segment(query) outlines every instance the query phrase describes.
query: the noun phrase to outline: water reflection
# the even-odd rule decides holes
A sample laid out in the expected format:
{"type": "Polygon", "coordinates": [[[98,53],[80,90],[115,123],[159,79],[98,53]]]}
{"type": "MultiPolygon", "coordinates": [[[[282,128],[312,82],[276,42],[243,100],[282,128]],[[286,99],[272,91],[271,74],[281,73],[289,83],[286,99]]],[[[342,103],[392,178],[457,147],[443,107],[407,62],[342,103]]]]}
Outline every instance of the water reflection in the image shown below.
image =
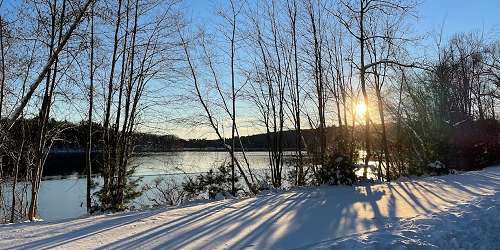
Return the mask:
{"type": "MultiPolygon", "coordinates": [[[[131,161],[131,165],[137,166],[136,173],[133,175],[141,179],[142,185],[153,182],[158,176],[166,176],[169,178],[183,178],[184,174],[195,174],[207,171],[212,168],[230,160],[228,152],[203,152],[185,151],[181,152],[147,153],[135,156],[131,161]]],[[[67,176],[50,176],[44,177],[40,189],[40,194],[38,210],[40,217],[45,220],[51,220],[80,217],[86,214],[85,196],[86,192],[86,179],[79,175],[75,174],[67,176]]],[[[257,172],[268,168],[269,164],[269,160],[267,152],[247,152],[247,156],[250,166],[257,172]]],[[[136,207],[143,205],[147,205],[147,194],[135,201],[133,205],[136,207]]],[[[102,183],[102,178],[95,176],[94,179],[97,183],[102,183]]],[[[3,190],[12,190],[8,183],[3,190]]],[[[237,156],[243,162],[243,157],[240,152],[237,156]]],[[[6,197],[6,204],[10,204],[10,197],[6,197]]],[[[285,154],[291,156],[293,152],[285,154]]]]}
{"type": "MultiPolygon", "coordinates": [[[[225,162],[229,162],[230,158],[229,153],[220,151],[218,152],[200,152],[185,151],[181,152],[175,152],[155,153],[143,154],[140,156],[134,158],[130,163],[137,166],[136,175],[143,176],[182,173],[196,173],[205,172],[214,167],[220,165],[225,162]]],[[[268,152],[246,152],[247,156],[252,169],[263,169],[269,166],[268,152]]],[[[243,162],[243,157],[241,153],[237,153],[236,155],[239,160],[243,162]]]]}
{"type": "MultiPolygon", "coordinates": [[[[230,158],[228,152],[200,152],[186,151],[182,152],[148,153],[136,156],[131,160],[131,165],[137,166],[135,176],[142,179],[142,185],[153,182],[158,176],[167,176],[167,178],[183,178],[184,174],[195,174],[208,171],[208,170],[225,162],[229,162],[230,158]]],[[[39,212],[40,217],[46,220],[52,220],[79,217],[86,214],[85,200],[86,186],[86,179],[76,174],[68,176],[55,176],[45,177],[42,182],[40,189],[39,212]]],[[[267,152],[247,152],[247,157],[254,173],[263,176],[269,165],[269,157],[267,152]]],[[[376,162],[369,161],[372,167],[368,168],[368,178],[376,179],[376,162]]],[[[147,204],[147,193],[133,203],[136,207],[147,204]]],[[[360,161],[355,171],[358,176],[363,176],[363,168],[360,161]]],[[[95,176],[94,179],[97,183],[102,183],[102,178],[95,176]]],[[[286,152],[284,156],[289,156],[289,160],[295,152],[286,152]]],[[[243,163],[243,160],[241,153],[237,155],[243,163]]],[[[8,186],[3,190],[12,190],[8,186]]],[[[6,204],[10,204],[9,200],[6,204]]]]}
{"type": "MultiPolygon", "coordinates": [[[[360,177],[363,176],[364,172],[364,162],[368,153],[364,150],[358,150],[358,159],[356,163],[355,174],[360,177]]],[[[370,160],[368,163],[367,172],[367,176],[366,174],[367,179],[375,180],[379,179],[377,177],[378,166],[379,168],[380,163],[376,161],[370,160]]],[[[382,174],[385,172],[382,168],[382,174]]]]}

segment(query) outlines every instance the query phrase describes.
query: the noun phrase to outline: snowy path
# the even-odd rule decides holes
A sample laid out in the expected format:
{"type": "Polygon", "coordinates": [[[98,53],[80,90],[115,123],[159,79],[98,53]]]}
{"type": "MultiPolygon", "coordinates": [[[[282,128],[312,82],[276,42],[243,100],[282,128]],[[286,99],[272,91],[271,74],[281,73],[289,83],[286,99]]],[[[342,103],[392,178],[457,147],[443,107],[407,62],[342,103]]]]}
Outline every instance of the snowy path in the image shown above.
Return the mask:
{"type": "Polygon", "coordinates": [[[267,194],[245,200],[226,200],[177,209],[157,210],[91,217],[53,222],[42,222],[0,226],[0,249],[96,248],[101,249],[184,249],[243,248],[259,249],[360,248],[398,248],[402,245],[412,248],[458,247],[484,249],[500,249],[500,194],[500,167],[491,167],[482,171],[369,186],[355,187],[330,187],[308,188],[277,194],[267,194]]]}

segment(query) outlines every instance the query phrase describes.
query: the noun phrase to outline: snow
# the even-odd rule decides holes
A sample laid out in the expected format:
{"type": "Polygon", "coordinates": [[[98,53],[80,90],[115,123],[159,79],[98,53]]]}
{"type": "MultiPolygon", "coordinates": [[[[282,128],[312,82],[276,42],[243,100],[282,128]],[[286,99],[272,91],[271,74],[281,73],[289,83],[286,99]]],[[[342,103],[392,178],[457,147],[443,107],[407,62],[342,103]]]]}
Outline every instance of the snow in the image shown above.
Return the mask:
{"type": "Polygon", "coordinates": [[[427,165],[431,168],[440,169],[445,168],[445,165],[439,161],[435,161],[435,162],[430,163],[427,165]]]}
{"type": "Polygon", "coordinates": [[[242,200],[230,199],[172,209],[163,209],[105,215],[50,222],[46,221],[0,226],[0,249],[46,249],[50,248],[81,249],[95,248],[100,249],[226,249],[333,249],[500,249],[500,167],[491,167],[481,171],[461,173],[454,175],[413,179],[381,184],[352,187],[338,186],[325,186],[314,188],[304,188],[278,193],[271,192],[242,200]]]}

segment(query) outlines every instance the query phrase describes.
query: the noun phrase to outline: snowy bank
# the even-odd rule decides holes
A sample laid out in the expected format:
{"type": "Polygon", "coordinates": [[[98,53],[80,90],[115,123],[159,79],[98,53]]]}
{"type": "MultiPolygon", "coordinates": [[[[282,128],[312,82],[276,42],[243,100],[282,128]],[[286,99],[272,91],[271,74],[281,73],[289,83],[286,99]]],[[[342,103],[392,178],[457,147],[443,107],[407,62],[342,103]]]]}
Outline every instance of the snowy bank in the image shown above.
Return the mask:
{"type": "Polygon", "coordinates": [[[255,249],[351,249],[356,248],[381,249],[444,249],[498,249],[500,242],[500,193],[500,167],[492,167],[481,171],[368,186],[306,188],[278,194],[267,194],[243,200],[226,200],[168,210],[164,209],[99,216],[52,222],[40,222],[0,226],[0,249],[90,248],[107,249],[180,249],[250,248],[255,249]]]}

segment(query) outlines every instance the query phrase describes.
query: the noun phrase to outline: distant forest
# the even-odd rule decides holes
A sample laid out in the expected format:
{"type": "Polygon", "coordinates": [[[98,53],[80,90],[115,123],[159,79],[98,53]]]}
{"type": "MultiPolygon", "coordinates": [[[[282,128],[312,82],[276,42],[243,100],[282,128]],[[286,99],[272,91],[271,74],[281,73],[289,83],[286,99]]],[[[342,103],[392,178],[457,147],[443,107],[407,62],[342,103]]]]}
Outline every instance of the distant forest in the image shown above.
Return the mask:
{"type": "MultiPolygon", "coordinates": [[[[83,174],[85,167],[85,150],[88,127],[88,122],[74,123],[66,121],[58,121],[51,119],[48,126],[49,131],[58,131],[53,135],[55,139],[46,160],[46,166],[43,170],[43,176],[66,175],[76,173],[83,174]]],[[[191,151],[224,151],[224,141],[219,139],[186,139],[180,138],[175,135],[160,135],[148,133],[141,133],[137,132],[133,134],[133,146],[135,154],[154,152],[191,151]]],[[[269,147],[267,133],[259,134],[241,137],[241,144],[235,146],[235,150],[241,150],[242,146],[247,151],[267,151],[269,147]]],[[[23,119],[23,122],[17,122],[12,131],[20,135],[12,137],[20,141],[12,140],[13,145],[21,145],[21,138],[25,138],[22,133],[34,135],[27,138],[34,138],[38,130],[38,118],[31,119],[23,119]],[[24,131],[21,127],[20,124],[24,124],[24,131]]],[[[93,151],[92,155],[96,172],[100,172],[102,157],[102,147],[103,127],[97,123],[93,123],[93,151]]],[[[294,150],[297,148],[296,139],[296,132],[293,130],[282,131],[283,148],[286,150],[294,150]]],[[[302,148],[307,151],[307,145],[316,145],[315,129],[306,129],[302,131],[303,143],[302,148]]],[[[338,127],[327,127],[327,133],[332,141],[338,131],[338,127]]],[[[225,143],[230,143],[231,139],[227,138],[225,143]]],[[[360,126],[355,129],[361,131],[362,127],[360,126]]],[[[9,163],[4,168],[9,169],[9,163]]],[[[31,144],[37,143],[34,139],[31,144]]]]}
{"type": "MultiPolygon", "coordinates": [[[[220,139],[208,139],[204,138],[196,139],[184,139],[174,135],[161,135],[149,133],[135,132],[133,136],[134,153],[182,151],[184,150],[195,151],[210,151],[225,150],[223,146],[224,142],[220,139]]],[[[77,124],[66,121],[57,121],[53,119],[49,123],[49,130],[58,131],[56,138],[51,148],[51,153],[57,153],[84,152],[85,150],[88,125],[87,120],[77,124]]],[[[254,151],[267,150],[269,146],[266,133],[246,136],[241,136],[241,144],[234,147],[240,151],[242,146],[248,151],[254,151]]],[[[25,130],[14,127],[13,131],[17,131],[20,135],[13,138],[22,139],[21,133],[34,134],[38,131],[37,122],[37,118],[32,119],[24,119],[25,130]]],[[[103,127],[99,124],[93,123],[93,148],[95,152],[102,151],[102,141],[103,127]]],[[[292,150],[296,150],[296,134],[294,130],[282,131],[283,143],[285,149],[292,150]]],[[[313,145],[315,141],[315,133],[314,129],[304,129],[302,132],[304,146],[313,145]]],[[[338,129],[337,127],[327,127],[327,133],[333,138],[338,129]]],[[[13,126],[18,126],[23,122],[18,122],[13,126]]],[[[232,138],[225,138],[228,143],[232,138]]],[[[14,145],[22,141],[17,142],[13,141],[14,145]]],[[[362,128],[356,128],[361,130],[362,128]]]]}
{"type": "MultiPolygon", "coordinates": [[[[46,166],[43,172],[43,176],[66,175],[76,173],[83,174],[85,167],[85,143],[88,126],[86,121],[77,124],[66,121],[57,121],[53,119],[49,122],[49,131],[58,131],[50,152],[47,157],[46,166]]],[[[489,120],[478,122],[464,122],[456,125],[452,131],[448,145],[450,153],[445,162],[456,169],[470,168],[472,166],[478,167],[483,164],[468,162],[465,155],[481,149],[478,145],[493,144],[500,140],[500,126],[497,120],[489,120]]],[[[160,135],[148,133],[141,133],[135,132],[133,136],[133,141],[134,154],[155,152],[190,151],[225,151],[224,143],[230,143],[232,139],[186,139],[180,138],[175,135],[160,135]]],[[[268,151],[270,146],[268,142],[268,134],[263,133],[240,137],[241,144],[235,144],[235,150],[239,151],[243,149],[247,151],[268,151]]],[[[96,123],[93,126],[93,150],[92,157],[95,163],[96,171],[100,173],[102,145],[103,127],[96,123]]],[[[295,130],[287,130],[282,132],[282,144],[284,150],[293,151],[297,149],[296,138],[297,134],[295,130]]],[[[316,148],[309,148],[308,145],[317,145],[316,129],[306,129],[301,131],[303,140],[301,147],[306,151],[314,151],[316,148]]],[[[24,133],[21,128],[15,128],[16,133],[36,134],[37,128],[37,118],[32,119],[24,119],[25,128],[24,133]]],[[[338,127],[326,127],[327,144],[333,144],[340,132],[338,127]]],[[[395,136],[397,127],[393,124],[386,124],[387,134],[395,136]]],[[[355,126],[355,136],[362,137],[363,126],[355,126]]],[[[371,135],[376,138],[380,132],[380,125],[375,125],[371,135]]],[[[382,152],[383,148],[374,144],[374,152],[382,152]]],[[[24,138],[20,135],[13,138],[24,138]]],[[[17,142],[13,143],[21,145],[21,141],[17,142]]]]}

